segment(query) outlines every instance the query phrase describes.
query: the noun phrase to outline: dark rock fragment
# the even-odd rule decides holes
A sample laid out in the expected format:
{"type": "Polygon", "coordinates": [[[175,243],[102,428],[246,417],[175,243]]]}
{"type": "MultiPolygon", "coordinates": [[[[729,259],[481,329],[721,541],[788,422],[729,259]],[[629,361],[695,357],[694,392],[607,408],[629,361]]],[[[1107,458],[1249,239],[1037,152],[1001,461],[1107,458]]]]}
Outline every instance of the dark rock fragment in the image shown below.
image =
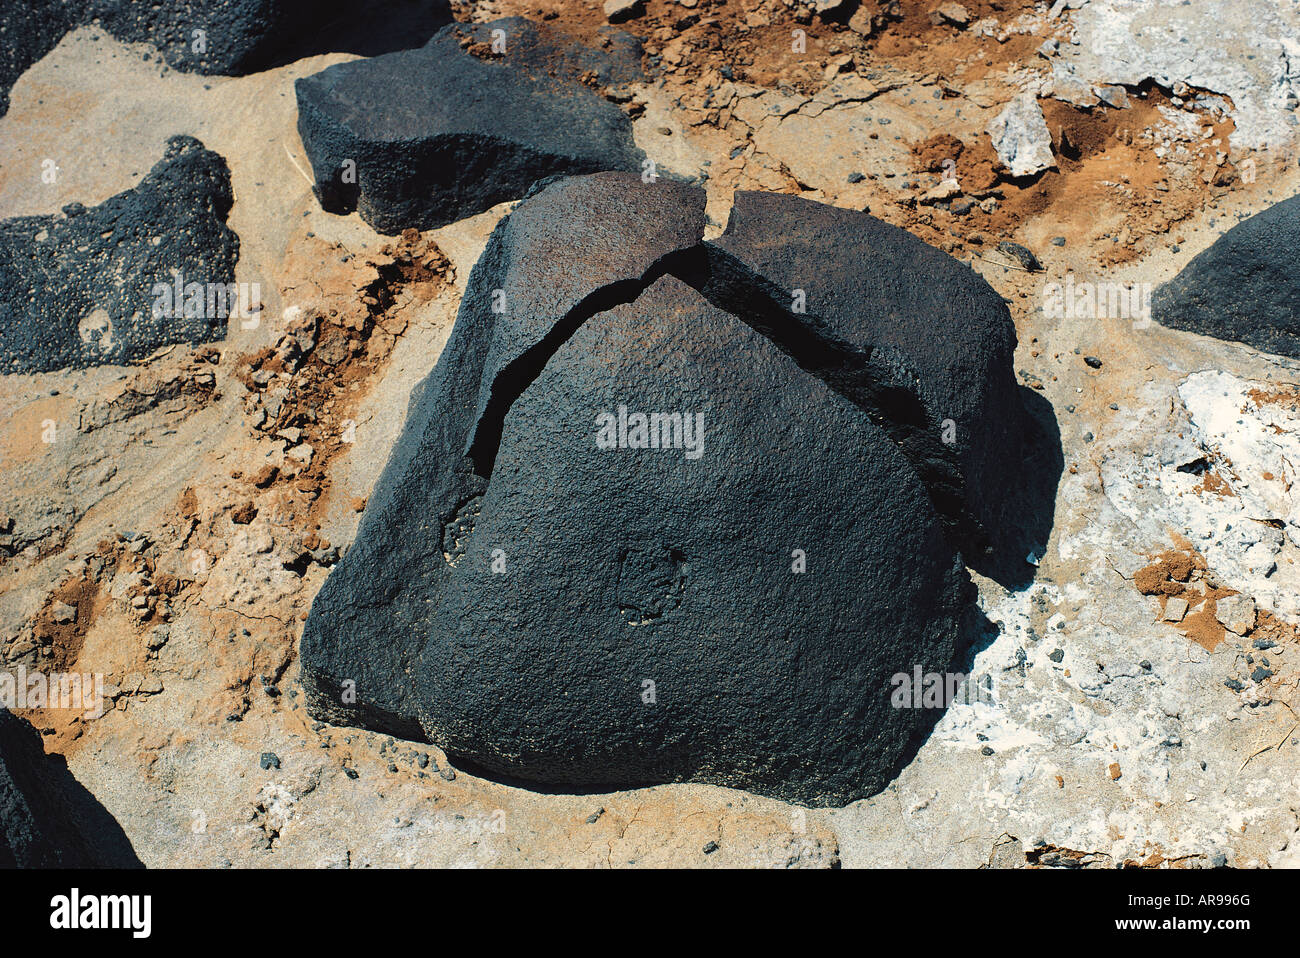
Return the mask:
{"type": "Polygon", "coordinates": [[[640,170],[644,155],[633,143],[630,120],[618,107],[578,80],[586,75],[599,84],[620,84],[639,76],[640,47],[626,35],[610,35],[608,49],[583,48],[552,29],[515,17],[484,24],[457,24],[443,29],[422,48],[333,66],[296,82],[300,133],[315,175],[315,191],[324,209],[337,213],[356,211],[379,232],[434,228],[522,196],[536,181],[554,175],[610,170],[640,170]]]}
{"type": "Polygon", "coordinates": [[[1152,297],[1152,318],[1161,325],[1226,340],[1239,341],[1262,351],[1300,358],[1300,278],[1295,267],[1295,251],[1300,245],[1300,195],[1279,203],[1239,223],[1193,259],[1177,276],[1157,288],[1152,297]]]}
{"type": "Polygon", "coordinates": [[[72,25],[74,16],[67,3],[62,0],[8,0],[0,6],[0,117],[8,112],[10,89],[26,69],[55,47],[72,25]]]}
{"type": "Polygon", "coordinates": [[[325,52],[348,52],[369,56],[418,46],[452,20],[447,0],[371,0],[360,6],[347,0],[94,0],[6,0],[0,7],[0,116],[7,112],[9,91],[20,75],[57,45],[67,31],[92,22],[124,42],[150,43],[172,69],[203,74],[243,75],[325,52]]]}
{"type": "Polygon", "coordinates": [[[1038,271],[1042,269],[1041,264],[1033,252],[1021,245],[1010,241],[1001,241],[998,246],[998,250],[1016,261],[1025,269],[1029,271],[1038,271]]]}
{"type": "Polygon", "coordinates": [[[0,221],[0,373],[31,372],[125,362],[146,357],[165,344],[208,342],[225,337],[228,317],[240,304],[234,271],[240,245],[225,221],[233,201],[226,162],[190,136],[169,139],[165,155],[138,185],[90,209],[71,203],[60,216],[29,216],[0,221]]]}
{"type": "Polygon", "coordinates": [[[70,774],[61,756],[46,756],[36,730],[4,708],[0,708],[0,869],[27,868],[141,867],[119,825],[70,774]]]}

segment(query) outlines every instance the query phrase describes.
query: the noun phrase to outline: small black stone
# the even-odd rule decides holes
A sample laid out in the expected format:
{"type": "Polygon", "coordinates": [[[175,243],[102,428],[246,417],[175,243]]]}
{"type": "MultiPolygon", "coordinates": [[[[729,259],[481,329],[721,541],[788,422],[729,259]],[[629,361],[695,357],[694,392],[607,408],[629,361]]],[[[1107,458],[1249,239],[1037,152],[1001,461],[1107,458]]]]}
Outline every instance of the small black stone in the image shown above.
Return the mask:
{"type": "Polygon", "coordinates": [[[265,752],[261,754],[259,763],[262,770],[280,769],[281,762],[278,756],[272,752],[265,752]]]}
{"type": "Polygon", "coordinates": [[[705,855],[711,854],[717,851],[720,847],[716,841],[710,841],[704,846],[702,850],[705,855]]]}
{"type": "Polygon", "coordinates": [[[1063,661],[1064,653],[1062,649],[1058,648],[1050,652],[1048,656],[1050,660],[1056,663],[1059,663],[1063,661]]]}
{"type": "Polygon", "coordinates": [[[1086,356],[1084,360],[1087,365],[1094,369],[1101,369],[1103,362],[1100,358],[1093,356],[1086,356]]]}
{"type": "Polygon", "coordinates": [[[1041,264],[1033,252],[1021,245],[1013,242],[1004,240],[999,243],[998,250],[1016,260],[1024,269],[1032,271],[1038,271],[1042,269],[1041,264]]]}

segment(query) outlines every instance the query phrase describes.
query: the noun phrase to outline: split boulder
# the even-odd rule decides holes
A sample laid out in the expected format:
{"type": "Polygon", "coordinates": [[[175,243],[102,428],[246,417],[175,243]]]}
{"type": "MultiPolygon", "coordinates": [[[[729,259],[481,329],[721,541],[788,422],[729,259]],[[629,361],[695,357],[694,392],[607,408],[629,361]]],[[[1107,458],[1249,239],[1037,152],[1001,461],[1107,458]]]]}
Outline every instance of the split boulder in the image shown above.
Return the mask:
{"type": "Polygon", "coordinates": [[[582,47],[550,28],[519,18],[507,18],[484,24],[456,24],[439,31],[424,47],[336,65],[296,82],[300,134],[314,173],[316,194],[325,210],[343,215],[355,209],[375,230],[392,234],[406,228],[431,229],[520,197],[538,180],[549,176],[609,170],[640,170],[645,155],[634,145],[629,116],[579,79],[615,86],[640,76],[640,50],[636,40],[621,32],[606,33],[604,49],[582,47]]]}
{"type": "Polygon", "coordinates": [[[325,719],[433,741],[463,768],[498,778],[557,788],[619,788],[674,781],[713,782],[815,806],[844,804],[883,789],[940,713],[899,703],[897,676],[949,672],[978,624],[962,552],[1013,477],[999,471],[997,430],[1024,419],[1010,369],[1015,332],[1003,301],[967,267],[872,217],[785,196],[739,193],[727,232],[715,243],[702,241],[704,194],[690,187],[604,173],[549,182],[502,220],[471,276],[455,329],[436,367],[413,394],[407,424],[367,506],[356,541],[316,597],[302,640],[303,679],[311,711],[325,719]]]}

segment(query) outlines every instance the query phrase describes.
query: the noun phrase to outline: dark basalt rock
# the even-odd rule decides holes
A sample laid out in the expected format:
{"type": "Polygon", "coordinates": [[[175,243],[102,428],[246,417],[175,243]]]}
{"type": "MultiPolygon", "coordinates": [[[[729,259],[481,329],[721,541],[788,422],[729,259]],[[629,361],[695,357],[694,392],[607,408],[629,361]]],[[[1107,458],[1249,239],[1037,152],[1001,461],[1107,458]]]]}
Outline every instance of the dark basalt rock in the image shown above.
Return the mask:
{"type": "Polygon", "coordinates": [[[1015,332],[1003,302],[971,270],[873,218],[783,196],[739,194],[727,233],[702,243],[704,196],[691,188],[605,173],[547,183],[498,226],[471,277],[453,334],[438,364],[412,396],[406,427],[371,498],[354,544],[316,598],[301,643],[304,686],[314,715],[435,742],[460,766],[495,777],[557,788],[609,788],[688,780],[728,785],[811,805],[837,805],[878,792],[939,713],[891,706],[893,674],[950,671],[980,623],[958,545],[980,539],[982,516],[997,514],[996,489],[1013,481],[980,447],[1025,424],[1009,367],[1015,332]],[[599,448],[601,413],[628,420],[635,412],[703,416],[701,431],[670,448],[599,448]],[[943,442],[944,419],[955,419],[957,443],[943,442]],[[801,288],[806,311],[791,309],[801,288]]]}
{"type": "Polygon", "coordinates": [[[22,73],[56,46],[73,24],[74,14],[63,0],[6,0],[0,7],[0,117],[8,111],[10,90],[22,73]]]}
{"type": "Polygon", "coordinates": [[[639,170],[645,155],[634,146],[629,118],[612,103],[578,81],[584,74],[594,75],[599,84],[619,84],[639,76],[640,45],[624,33],[606,33],[606,50],[587,49],[546,28],[517,17],[482,24],[457,24],[443,29],[424,47],[334,66],[296,82],[300,133],[315,176],[315,191],[324,209],[341,214],[357,210],[372,227],[384,233],[437,227],[523,195],[537,180],[554,175],[610,170],[639,170]],[[495,30],[504,33],[505,53],[492,53],[495,30]]]}
{"type": "Polygon", "coordinates": [[[31,868],[141,867],[118,823],[69,774],[61,757],[45,755],[37,732],[6,709],[0,707],[0,869],[31,868]]]}
{"type": "Polygon", "coordinates": [[[1152,298],[1152,318],[1161,325],[1226,340],[1238,341],[1266,352],[1300,358],[1300,277],[1296,272],[1295,251],[1300,244],[1300,195],[1279,203],[1236,225],[1190,262],[1176,277],[1157,288],[1152,298]]]}
{"type": "Polygon", "coordinates": [[[177,0],[143,3],[132,0],[98,0],[98,15],[104,28],[122,40],[149,43],[158,48],[169,65],[176,69],[207,74],[243,75],[324,52],[351,52],[368,55],[417,46],[452,20],[447,0],[370,0],[362,5],[346,0],[177,0]],[[202,44],[196,44],[195,30],[203,30],[202,44]]]}
{"type": "Polygon", "coordinates": [[[8,92],[19,75],[53,48],[70,29],[94,22],[122,41],[149,43],[173,69],[204,74],[243,75],[325,52],[350,52],[368,56],[419,45],[452,20],[447,0],[378,0],[359,5],[347,0],[91,0],[82,3],[64,0],[6,0],[0,7],[0,116],[8,110],[8,92]]]}
{"type": "MultiPolygon", "coordinates": [[[[941,517],[952,524],[969,560],[976,563],[991,534],[1004,520],[1009,461],[1020,454],[1026,425],[1013,372],[1016,331],[1002,298],[964,264],[899,228],[866,215],[777,194],[738,193],[727,231],[716,244],[784,290],[805,290],[804,325],[820,324],[819,336],[894,367],[903,391],[916,397],[908,413],[897,403],[887,426],[929,488],[941,517]]],[[[851,391],[851,364],[838,356],[824,374],[851,391]]]]}
{"type": "Polygon", "coordinates": [[[31,372],[125,362],[146,357],[160,347],[175,343],[200,343],[224,338],[229,314],[238,302],[233,288],[239,240],[225,222],[233,201],[226,162],[190,136],[170,139],[163,157],[138,185],[90,209],[71,203],[60,216],[29,216],[0,221],[0,373],[31,372]],[[192,286],[179,301],[173,292],[169,301],[156,284],[174,289],[178,272],[184,284],[204,284],[199,301],[188,294],[199,292],[192,286]]]}

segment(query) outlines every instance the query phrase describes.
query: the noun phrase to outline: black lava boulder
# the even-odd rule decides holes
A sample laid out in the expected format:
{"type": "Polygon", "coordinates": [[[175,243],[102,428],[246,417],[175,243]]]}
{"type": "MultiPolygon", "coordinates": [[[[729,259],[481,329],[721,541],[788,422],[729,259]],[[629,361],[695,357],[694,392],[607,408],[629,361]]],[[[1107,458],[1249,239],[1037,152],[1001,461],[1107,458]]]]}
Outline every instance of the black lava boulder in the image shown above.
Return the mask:
{"type": "Polygon", "coordinates": [[[645,156],[633,143],[630,120],[618,107],[578,80],[585,75],[600,84],[618,85],[640,75],[640,46],[626,34],[606,33],[604,49],[586,49],[549,28],[520,18],[507,18],[484,24],[456,24],[439,31],[424,47],[333,66],[296,82],[300,134],[315,177],[315,191],[324,209],[341,215],[355,210],[380,233],[437,227],[523,195],[537,180],[554,175],[611,170],[640,170],[645,156]]]}
{"type": "Polygon", "coordinates": [[[225,222],[233,201],[226,161],[190,136],[169,139],[164,155],[138,185],[91,208],[72,203],[57,216],[27,216],[0,221],[0,373],[35,372],[132,361],[173,343],[199,343],[225,338],[228,318],[238,309],[251,310],[252,283],[241,301],[234,277],[240,243],[225,222]]]}
{"type": "Polygon", "coordinates": [[[0,707],[0,869],[116,867],[140,867],[138,862],[118,824],[69,774],[61,757],[45,755],[38,733],[6,709],[0,707]]]}
{"type": "Polygon", "coordinates": [[[783,196],[739,194],[726,234],[705,243],[702,191],[616,172],[542,184],[499,225],[471,276],[452,336],[433,371],[413,393],[406,426],[367,506],[356,540],[316,597],[300,646],[308,708],[324,719],[433,741],[460,767],[505,780],[566,789],[619,788],[674,781],[708,781],[815,806],[838,805],[876,793],[888,783],[940,711],[896,706],[897,674],[949,672],[980,624],[961,544],[979,534],[979,514],[1012,479],[978,449],[1024,416],[1009,372],[1015,332],[1003,302],[969,269],[873,218],[783,196]],[[959,442],[947,443],[946,420],[956,420],[959,442]]]}
{"type": "Polygon", "coordinates": [[[370,55],[419,45],[452,20],[447,0],[373,0],[362,5],[346,0],[86,0],[6,0],[0,7],[0,116],[8,110],[8,92],[19,76],[77,26],[94,23],[122,41],[151,44],[172,69],[203,74],[244,75],[319,53],[346,52],[370,55]]]}
{"type": "Polygon", "coordinates": [[[148,43],[159,49],[167,63],[175,69],[206,74],[243,75],[318,53],[333,52],[376,53],[414,46],[452,20],[447,0],[369,0],[363,5],[344,0],[164,0],[145,4],[136,0],[96,0],[92,5],[103,27],[121,40],[148,43]]]}
{"type": "Polygon", "coordinates": [[[1295,252],[1300,246],[1300,195],[1279,203],[1236,225],[1195,258],[1174,278],[1157,288],[1152,298],[1152,318],[1161,325],[1221,339],[1241,342],[1265,352],[1300,358],[1300,277],[1296,273],[1295,252]]]}

